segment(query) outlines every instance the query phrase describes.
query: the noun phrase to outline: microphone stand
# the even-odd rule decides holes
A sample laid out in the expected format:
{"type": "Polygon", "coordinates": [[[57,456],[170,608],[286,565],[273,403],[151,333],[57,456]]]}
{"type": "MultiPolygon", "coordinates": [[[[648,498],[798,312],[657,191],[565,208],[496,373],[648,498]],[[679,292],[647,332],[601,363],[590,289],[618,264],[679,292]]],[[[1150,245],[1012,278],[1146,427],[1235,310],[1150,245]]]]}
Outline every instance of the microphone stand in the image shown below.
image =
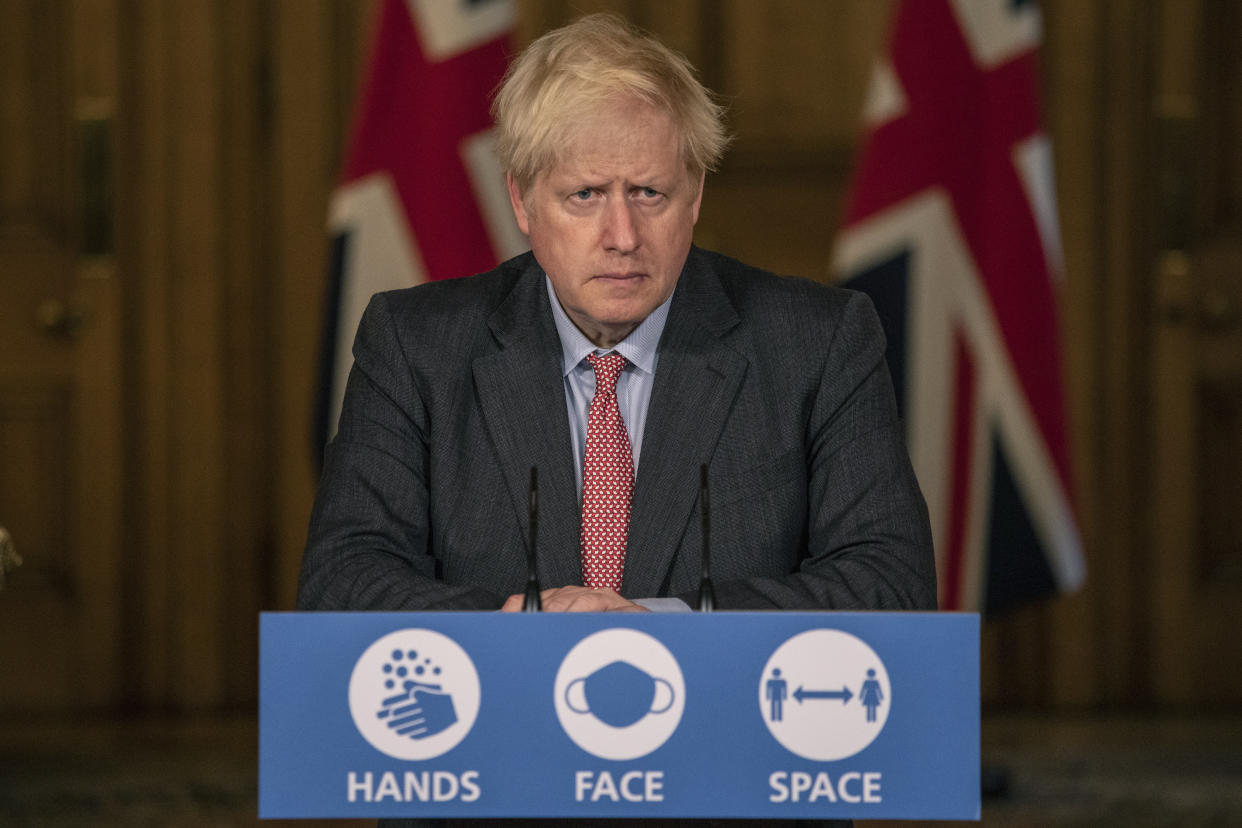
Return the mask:
{"type": "Polygon", "coordinates": [[[701,464],[701,484],[700,493],[702,528],[702,570],[698,601],[698,611],[703,612],[712,612],[715,608],[715,595],[710,572],[710,519],[707,464],[701,464]]]}
{"type": "Polygon", "coordinates": [[[523,612],[542,612],[541,591],[537,574],[536,544],[538,517],[537,477],[537,467],[531,467],[529,495],[529,511],[530,539],[527,551],[528,574],[523,607],[523,612]]]}

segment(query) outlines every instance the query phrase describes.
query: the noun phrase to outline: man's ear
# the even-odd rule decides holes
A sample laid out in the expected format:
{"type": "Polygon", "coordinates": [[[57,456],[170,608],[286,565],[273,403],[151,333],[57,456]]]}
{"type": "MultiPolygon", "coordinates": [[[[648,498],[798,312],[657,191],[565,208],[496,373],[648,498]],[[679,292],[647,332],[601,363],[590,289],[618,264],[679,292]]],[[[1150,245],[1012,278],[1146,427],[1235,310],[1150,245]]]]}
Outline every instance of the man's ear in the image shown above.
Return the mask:
{"type": "Polygon", "coordinates": [[[517,224],[522,233],[529,236],[529,216],[524,204],[522,193],[516,181],[511,173],[506,173],[506,183],[510,201],[517,224]]]}
{"type": "Polygon", "coordinates": [[[705,182],[705,176],[706,172],[705,170],[700,173],[698,182],[697,191],[692,208],[692,224],[696,224],[698,219],[705,182]]]}

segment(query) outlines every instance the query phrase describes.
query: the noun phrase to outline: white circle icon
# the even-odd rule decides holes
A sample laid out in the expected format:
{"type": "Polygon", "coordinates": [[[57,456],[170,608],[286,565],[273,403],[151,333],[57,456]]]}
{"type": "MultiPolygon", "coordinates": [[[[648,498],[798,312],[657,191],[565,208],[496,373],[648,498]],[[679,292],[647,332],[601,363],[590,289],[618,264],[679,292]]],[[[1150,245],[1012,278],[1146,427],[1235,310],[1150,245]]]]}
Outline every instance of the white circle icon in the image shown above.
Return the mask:
{"type": "Polygon", "coordinates": [[[349,684],[349,705],[354,722],[362,736],[376,749],[393,758],[409,760],[423,760],[440,756],[455,747],[469,732],[478,714],[481,692],[477,671],[467,653],[450,638],[433,630],[410,628],[387,634],[370,645],[355,664],[349,684]]]}
{"type": "Polygon", "coordinates": [[[859,638],[839,630],[819,629],[796,634],[777,648],[764,667],[758,690],[759,707],[765,723],[776,740],[789,751],[805,759],[827,761],[844,759],[863,750],[876,738],[886,722],[892,701],[888,674],[877,654],[859,638]]]}
{"type": "Polygon", "coordinates": [[[560,724],[570,738],[583,750],[600,758],[622,761],[642,757],[658,749],[676,730],[684,710],[684,680],[678,663],[666,647],[650,635],[636,630],[617,628],[595,633],[583,639],[571,649],[562,662],[554,682],[554,705],[560,724]]]}

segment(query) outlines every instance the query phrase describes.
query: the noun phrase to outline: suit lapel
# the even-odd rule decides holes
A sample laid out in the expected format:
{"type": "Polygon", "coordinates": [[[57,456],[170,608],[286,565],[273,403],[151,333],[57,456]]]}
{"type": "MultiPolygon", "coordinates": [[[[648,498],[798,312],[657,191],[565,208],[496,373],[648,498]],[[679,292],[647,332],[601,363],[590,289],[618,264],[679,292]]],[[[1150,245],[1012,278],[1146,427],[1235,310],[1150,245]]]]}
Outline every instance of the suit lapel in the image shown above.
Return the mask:
{"type": "Polygon", "coordinates": [[[528,508],[530,468],[538,467],[539,525],[537,543],[538,570],[541,584],[546,587],[581,583],[579,543],[579,513],[561,366],[561,352],[542,274],[533,262],[518,280],[513,290],[488,321],[501,350],[474,360],[473,375],[486,429],[496,448],[506,484],[524,530],[522,543],[529,544],[528,508]]]}
{"type": "Polygon", "coordinates": [[[723,342],[721,337],[740,321],[716,277],[697,252],[692,251],[673,301],[661,341],[656,376],[645,428],[631,516],[623,589],[628,596],[648,597],[658,595],[689,520],[696,515],[701,464],[709,462],[748,366],[746,358],[723,342]]]}

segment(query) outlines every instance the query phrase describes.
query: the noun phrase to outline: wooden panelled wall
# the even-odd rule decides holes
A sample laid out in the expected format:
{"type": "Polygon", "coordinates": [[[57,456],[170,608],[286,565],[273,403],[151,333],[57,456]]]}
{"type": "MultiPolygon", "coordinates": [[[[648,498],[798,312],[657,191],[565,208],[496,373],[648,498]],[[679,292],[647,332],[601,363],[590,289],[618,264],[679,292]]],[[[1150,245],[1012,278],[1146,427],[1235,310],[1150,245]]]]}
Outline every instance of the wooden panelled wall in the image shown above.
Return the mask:
{"type": "Polygon", "coordinates": [[[126,0],[123,4],[121,116],[118,120],[118,248],[126,273],[126,345],[127,569],[132,575],[123,599],[127,637],[124,703],[140,708],[207,708],[249,705],[257,693],[257,611],[291,607],[313,487],[310,421],[325,270],[325,209],[346,132],[365,14],[346,2],[291,2],[126,0]]]}
{"type": "MultiPolygon", "coordinates": [[[[313,489],[309,428],[325,268],[327,199],[336,175],[375,2],[344,0],[118,0],[120,85],[117,125],[117,251],[123,295],[124,478],[124,583],[117,598],[124,632],[121,701],[138,709],[246,706],[256,695],[256,612],[291,606],[313,489]]],[[[988,622],[984,642],[984,698],[998,704],[1091,706],[1155,701],[1148,606],[1154,589],[1145,513],[1151,494],[1147,464],[1148,285],[1154,245],[1149,99],[1155,54],[1157,0],[1045,2],[1047,122],[1056,148],[1067,271],[1063,295],[1078,504],[1091,567],[1085,591],[988,622]]],[[[857,119],[872,53],[883,39],[889,6],[872,0],[805,2],[797,0],[523,0],[519,42],[582,12],[605,8],[621,11],[686,53],[729,104],[736,143],[720,173],[708,181],[698,242],[778,271],[826,279],[833,235],[857,137],[857,119]]]]}

